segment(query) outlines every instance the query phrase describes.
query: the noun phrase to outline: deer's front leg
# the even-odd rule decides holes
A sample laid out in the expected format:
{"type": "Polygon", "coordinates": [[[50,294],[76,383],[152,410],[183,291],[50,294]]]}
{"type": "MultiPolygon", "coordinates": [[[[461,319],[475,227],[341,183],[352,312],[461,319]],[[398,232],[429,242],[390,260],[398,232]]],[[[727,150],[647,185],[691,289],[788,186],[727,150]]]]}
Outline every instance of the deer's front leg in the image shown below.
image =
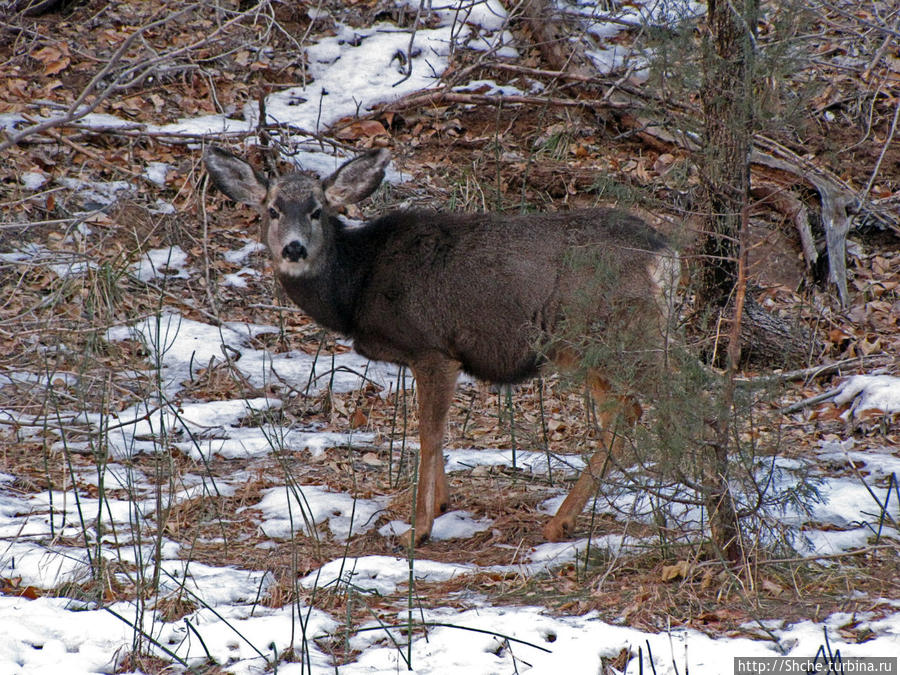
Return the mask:
{"type": "MultiPolygon", "coordinates": [[[[449,504],[449,489],[444,469],[442,446],[448,413],[453,397],[459,370],[458,364],[439,355],[434,355],[412,365],[417,387],[419,422],[420,453],[415,516],[415,544],[419,544],[429,537],[435,516],[446,510],[449,504]]],[[[405,538],[408,545],[413,530],[405,538]]]]}

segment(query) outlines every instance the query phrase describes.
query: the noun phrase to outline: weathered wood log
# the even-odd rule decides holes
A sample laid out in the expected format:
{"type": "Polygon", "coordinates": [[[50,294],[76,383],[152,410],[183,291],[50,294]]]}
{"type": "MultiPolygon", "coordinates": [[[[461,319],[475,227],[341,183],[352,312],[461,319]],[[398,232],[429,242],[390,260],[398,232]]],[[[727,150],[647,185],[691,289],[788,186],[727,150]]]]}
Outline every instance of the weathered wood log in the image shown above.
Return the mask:
{"type": "Polygon", "coordinates": [[[793,322],[770,312],[748,296],[745,301],[743,318],[741,324],[741,359],[743,363],[774,368],[799,368],[817,360],[823,351],[824,346],[820,339],[799,322],[793,322]]]}

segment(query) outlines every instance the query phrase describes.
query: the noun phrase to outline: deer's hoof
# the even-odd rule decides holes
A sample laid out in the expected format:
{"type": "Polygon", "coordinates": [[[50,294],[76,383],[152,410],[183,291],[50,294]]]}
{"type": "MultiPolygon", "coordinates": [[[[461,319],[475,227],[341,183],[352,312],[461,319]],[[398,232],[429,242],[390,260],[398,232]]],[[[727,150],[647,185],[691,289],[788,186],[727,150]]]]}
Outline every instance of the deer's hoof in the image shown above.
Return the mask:
{"type": "Polygon", "coordinates": [[[412,546],[415,547],[419,546],[429,539],[430,532],[420,533],[422,532],[416,532],[415,540],[413,543],[413,530],[410,529],[398,536],[398,542],[402,549],[408,549],[412,546]]]}
{"type": "Polygon", "coordinates": [[[560,518],[556,516],[547,522],[543,528],[543,534],[546,540],[552,542],[556,542],[565,540],[569,538],[574,530],[574,518],[560,518]]]}

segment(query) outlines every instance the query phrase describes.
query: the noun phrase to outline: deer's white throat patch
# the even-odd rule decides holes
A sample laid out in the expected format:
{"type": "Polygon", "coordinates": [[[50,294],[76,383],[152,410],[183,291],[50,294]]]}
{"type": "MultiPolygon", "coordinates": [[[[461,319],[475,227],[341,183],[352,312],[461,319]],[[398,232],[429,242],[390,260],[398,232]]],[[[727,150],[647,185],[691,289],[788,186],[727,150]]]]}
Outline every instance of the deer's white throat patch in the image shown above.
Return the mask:
{"type": "Polygon", "coordinates": [[[303,278],[307,278],[315,275],[316,273],[310,260],[304,260],[296,262],[281,259],[275,265],[277,273],[280,277],[294,279],[303,278]]]}

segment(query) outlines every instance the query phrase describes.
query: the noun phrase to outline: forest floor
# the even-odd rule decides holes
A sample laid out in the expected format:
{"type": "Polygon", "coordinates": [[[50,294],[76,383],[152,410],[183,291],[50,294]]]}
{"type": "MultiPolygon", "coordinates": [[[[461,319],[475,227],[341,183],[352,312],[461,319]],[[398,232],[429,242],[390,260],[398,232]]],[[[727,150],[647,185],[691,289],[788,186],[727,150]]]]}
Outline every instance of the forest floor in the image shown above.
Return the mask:
{"type": "MultiPolygon", "coordinates": [[[[206,188],[201,145],[277,139],[320,172],[367,147],[390,147],[393,171],[386,186],[362,207],[367,216],[398,206],[515,212],[614,204],[638,213],[690,252],[698,236],[695,194],[700,182],[692,153],[645,122],[666,110],[666,92],[654,80],[615,70],[579,80],[551,71],[499,3],[477,3],[468,25],[440,10],[417,19],[415,7],[367,0],[298,5],[263,3],[254,10],[217,12],[187,3],[89,2],[37,17],[11,16],[0,25],[0,143],[77,105],[95,105],[90,115],[46,124],[4,150],[0,179],[0,598],[17,601],[70,600],[74,609],[128,606],[152,613],[156,633],[128,617],[135,639],[114,658],[117,671],[163,672],[172,661],[241,673],[270,669],[267,628],[244,640],[253,650],[164,640],[182,629],[186,642],[203,612],[232,601],[267,610],[315,609],[316,645],[279,641],[283,662],[372,673],[405,663],[405,648],[378,624],[401,625],[402,612],[478,624],[467,611],[493,607],[489,629],[505,639],[487,661],[453,661],[434,633],[415,631],[419,672],[519,672],[508,637],[533,607],[576,632],[575,618],[637,630],[591,654],[602,667],[622,672],[637,654],[638,636],[693,630],[715,640],[746,638],[784,647],[793,627],[810,623],[834,646],[877,645],[856,654],[888,656],[900,630],[900,486],[900,386],[900,145],[895,136],[900,97],[900,57],[876,4],[852,18],[835,2],[807,18],[802,67],[781,84],[799,92],[780,126],[772,122],[763,135],[866,200],[846,247],[850,301],[842,307],[823,270],[806,266],[797,229],[775,199],[755,204],[751,232],[751,294],[762,306],[815,332],[823,346],[798,372],[754,393],[741,434],[755,458],[772,459],[771,484],[788,493],[794,482],[820,492],[807,513],[790,505],[749,518],[744,566],[721,566],[698,531],[699,508],[677,499],[661,506],[627,475],[580,518],[575,542],[548,546],[540,529],[597,438],[581,387],[551,374],[508,391],[465,379],[456,392],[446,443],[452,511],[414,558],[421,575],[410,590],[409,561],[391,528],[408,519],[417,425],[411,375],[362,360],[289,303],[274,283],[255,214],[206,188]],[[854,375],[871,376],[857,396],[824,397],[854,375]],[[166,577],[175,561],[197,588],[166,577]],[[278,121],[263,129],[255,117],[263,108],[278,121]],[[241,582],[225,582],[223,570],[246,570],[241,582]],[[613,91],[629,93],[632,106],[614,105],[613,91]],[[348,583],[342,569],[356,565],[362,576],[348,583]],[[365,651],[383,654],[365,671],[365,651]]],[[[757,166],[754,188],[777,187],[819,217],[818,193],[800,176],[757,166]]],[[[743,381],[777,380],[781,364],[753,364],[740,373],[743,381]]],[[[644,31],[621,22],[607,45],[635,46],[644,31]]],[[[703,648],[677,660],[697,672],[719,672],[703,648]]],[[[0,656],[19,667],[55,661],[29,661],[22,638],[0,656]]],[[[0,605],[0,623],[21,629],[22,605],[0,605]]],[[[86,673],[100,666],[62,637],[86,673]]],[[[689,110],[697,99],[674,92],[671,109],[689,110]]],[[[778,10],[770,8],[760,38],[776,30],[778,10]]],[[[249,154],[259,166],[272,159],[257,149],[249,154]]],[[[572,638],[571,659],[588,647],[572,638]]]]}

